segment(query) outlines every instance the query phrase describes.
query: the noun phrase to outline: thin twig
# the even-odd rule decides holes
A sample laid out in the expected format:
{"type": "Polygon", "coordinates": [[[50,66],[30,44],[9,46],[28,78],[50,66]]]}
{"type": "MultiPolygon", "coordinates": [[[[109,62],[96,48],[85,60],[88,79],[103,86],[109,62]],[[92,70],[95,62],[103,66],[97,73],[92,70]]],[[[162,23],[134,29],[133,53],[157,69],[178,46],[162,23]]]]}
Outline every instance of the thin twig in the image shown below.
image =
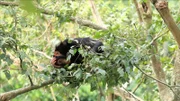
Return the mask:
{"type": "Polygon", "coordinates": [[[34,52],[42,55],[49,59],[50,59],[52,58],[45,53],[41,51],[33,49],[34,52]]]}
{"type": "MultiPolygon", "coordinates": [[[[167,84],[151,76],[147,74],[141,69],[137,66],[135,66],[135,67],[148,77],[166,86],[179,98],[180,98],[179,95],[177,95],[175,91],[174,91],[172,87],[176,87],[175,86],[173,86],[167,84]]],[[[177,87],[180,87],[180,86],[176,86],[177,87]]]]}
{"type": "Polygon", "coordinates": [[[52,87],[50,87],[50,90],[54,101],[57,101],[55,96],[54,91],[52,87]]]}
{"type": "Polygon", "coordinates": [[[114,87],[114,94],[122,97],[128,100],[133,101],[142,101],[144,100],[140,98],[135,95],[131,92],[127,91],[124,87],[122,87],[116,86],[118,87],[114,87]]]}
{"type": "MultiPolygon", "coordinates": [[[[23,66],[23,61],[21,57],[21,54],[19,53],[20,66],[20,67],[22,71],[24,71],[23,66]]],[[[34,85],[32,79],[29,74],[27,75],[31,85],[32,87],[34,85]]]]}
{"type": "Polygon", "coordinates": [[[143,73],[141,80],[137,86],[132,90],[132,93],[136,92],[136,91],[144,81],[145,79],[145,75],[143,73]]]}
{"type": "Polygon", "coordinates": [[[170,30],[166,30],[164,33],[160,34],[161,31],[159,33],[159,34],[158,34],[153,38],[149,44],[147,44],[147,47],[151,45],[159,38],[166,34],[168,34],[166,33],[170,30]]]}

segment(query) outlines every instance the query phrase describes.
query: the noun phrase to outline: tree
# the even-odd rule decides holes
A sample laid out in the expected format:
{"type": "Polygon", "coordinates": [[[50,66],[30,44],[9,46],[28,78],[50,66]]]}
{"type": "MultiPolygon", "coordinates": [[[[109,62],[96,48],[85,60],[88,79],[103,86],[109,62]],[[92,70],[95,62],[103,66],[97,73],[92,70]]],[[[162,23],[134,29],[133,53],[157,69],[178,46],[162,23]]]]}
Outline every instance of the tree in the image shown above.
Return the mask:
{"type": "MultiPolygon", "coordinates": [[[[146,0],[139,3],[135,0],[133,5],[131,1],[124,0],[120,1],[109,1],[101,0],[95,1],[91,0],[87,1],[61,1],[41,0],[29,1],[20,0],[19,2],[13,1],[15,2],[0,1],[0,5],[2,16],[0,16],[0,30],[0,85],[2,89],[0,89],[0,101],[7,101],[11,99],[16,100],[22,99],[27,100],[62,100],[68,100],[72,99],[90,101],[99,99],[102,100],[110,93],[112,93],[108,100],[112,100],[113,97],[117,100],[122,101],[126,99],[132,101],[155,101],[159,100],[166,101],[179,101],[179,67],[179,51],[175,52],[180,44],[179,30],[176,24],[179,20],[178,16],[173,16],[175,20],[174,21],[168,9],[167,1],[163,0],[146,0]],[[82,49],[78,50],[80,52],[86,57],[84,63],[76,69],[71,69],[74,65],[69,66],[68,71],[65,69],[55,70],[49,63],[50,56],[53,50],[51,46],[58,42],[58,39],[62,40],[68,37],[82,37],[89,36],[103,41],[105,45],[104,47],[105,53],[98,56],[82,49]],[[51,77],[54,72],[58,73],[58,76],[54,79],[51,77]],[[159,13],[159,14],[150,6],[150,2],[152,3],[159,13]],[[140,23],[138,22],[136,14],[133,13],[137,10],[140,23]],[[90,92],[85,88],[89,86],[90,92]],[[167,34],[171,32],[173,36],[167,34]],[[100,93],[95,92],[100,89],[100,93]],[[91,22],[95,19],[96,23],[91,22]],[[65,84],[69,81],[68,85],[65,84]],[[171,83],[173,78],[173,83],[171,83]]],[[[175,15],[177,11],[174,8],[179,7],[175,5],[170,8],[175,15]]],[[[169,1],[169,4],[176,3],[178,1],[169,1]]]]}
{"type": "MultiPolygon", "coordinates": [[[[156,56],[156,52],[158,52],[156,38],[153,39],[156,39],[151,42],[153,43],[151,43],[154,48],[153,48],[150,50],[152,53],[153,54],[151,60],[152,58],[153,69],[156,76],[156,77],[159,81],[157,81],[158,86],[161,100],[163,101],[167,100],[168,101],[174,101],[179,100],[178,93],[178,89],[173,89],[173,87],[169,86],[166,84],[166,80],[165,73],[162,67],[161,68],[161,64],[160,60],[158,60],[156,56]],[[162,82],[159,82],[160,80],[162,82]]],[[[157,10],[160,14],[161,16],[168,28],[170,30],[178,44],[179,47],[180,43],[179,45],[180,34],[180,31],[171,15],[169,11],[168,4],[169,3],[165,0],[151,0],[151,1],[157,10]]],[[[140,12],[138,5],[136,5],[137,11],[142,13],[140,15],[138,12],[140,20],[142,23],[142,17],[144,13],[144,20],[146,24],[147,28],[147,30],[150,29],[152,21],[152,12],[150,4],[150,0],[149,0],[145,3],[146,2],[141,3],[142,10],[140,12]]],[[[173,71],[178,71],[177,67],[175,67],[176,70],[173,71]]],[[[134,1],[137,3],[137,1],[135,0],[134,1]]],[[[177,64],[177,61],[174,63],[177,64]]],[[[173,74],[176,75],[176,72],[173,74]]],[[[152,31],[151,34],[153,33],[152,31]]]]}

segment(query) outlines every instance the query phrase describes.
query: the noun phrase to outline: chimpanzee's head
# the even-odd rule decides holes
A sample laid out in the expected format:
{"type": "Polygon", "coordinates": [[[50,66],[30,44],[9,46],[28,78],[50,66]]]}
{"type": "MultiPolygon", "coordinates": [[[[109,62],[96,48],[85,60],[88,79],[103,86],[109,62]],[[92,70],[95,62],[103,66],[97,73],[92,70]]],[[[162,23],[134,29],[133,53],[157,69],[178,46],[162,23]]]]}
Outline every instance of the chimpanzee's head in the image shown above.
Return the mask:
{"type": "Polygon", "coordinates": [[[60,45],[59,43],[55,48],[55,52],[54,50],[53,56],[51,60],[51,64],[56,68],[60,68],[64,67],[64,66],[69,64],[71,62],[68,60],[66,60],[67,55],[66,57],[68,50],[69,52],[70,46],[69,47],[66,39],[65,41],[61,42],[60,41],[60,45]]]}
{"type": "Polygon", "coordinates": [[[60,68],[66,66],[64,65],[68,65],[71,64],[71,60],[67,60],[67,58],[69,51],[70,50],[72,46],[76,46],[78,44],[74,41],[72,41],[67,39],[65,40],[59,44],[55,47],[55,52],[54,50],[52,61],[51,59],[51,64],[56,68],[60,68]]]}
{"type": "Polygon", "coordinates": [[[60,42],[60,44],[55,47],[55,49],[53,57],[51,61],[51,64],[56,68],[60,68],[66,66],[64,65],[69,65],[73,63],[79,64],[83,63],[83,61],[84,57],[78,52],[80,51],[75,51],[77,52],[72,54],[69,52],[72,48],[72,50],[77,50],[82,47],[82,48],[90,50],[89,49],[89,48],[86,48],[86,46],[90,47],[90,48],[91,51],[99,53],[101,53],[104,51],[100,50],[99,51],[99,47],[103,45],[102,42],[98,41],[99,40],[94,40],[90,38],[76,38],[72,40],[67,39],[62,42],[60,42]],[[67,58],[69,56],[71,57],[68,61],[67,58]]]}

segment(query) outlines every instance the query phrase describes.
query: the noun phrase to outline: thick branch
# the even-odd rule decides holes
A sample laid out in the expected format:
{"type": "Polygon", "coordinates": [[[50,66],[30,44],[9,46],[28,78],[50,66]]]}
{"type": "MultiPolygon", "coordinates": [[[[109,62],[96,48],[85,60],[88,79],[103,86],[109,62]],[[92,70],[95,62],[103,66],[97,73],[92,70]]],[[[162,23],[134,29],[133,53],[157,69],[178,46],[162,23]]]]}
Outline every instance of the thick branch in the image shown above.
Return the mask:
{"type": "MultiPolygon", "coordinates": [[[[174,75],[174,81],[173,82],[175,86],[178,85],[180,85],[180,66],[179,68],[180,64],[180,50],[179,48],[176,52],[176,57],[174,63],[174,71],[173,69],[174,75]]],[[[179,94],[180,96],[180,89],[178,88],[175,89],[177,96],[175,96],[175,100],[173,101],[179,101],[180,99],[179,94]]]]}
{"type": "Polygon", "coordinates": [[[142,15],[139,8],[137,0],[133,0],[133,1],[135,5],[136,9],[139,19],[139,20],[141,24],[143,22],[142,15]]]}
{"type": "MultiPolygon", "coordinates": [[[[75,22],[83,26],[89,27],[97,30],[107,30],[107,28],[93,23],[91,21],[79,19],[80,18],[70,17],[70,20],[75,22]]],[[[37,10],[44,14],[51,15],[56,15],[57,16],[58,17],[61,15],[57,15],[56,14],[56,11],[54,11],[46,10],[40,7],[36,7],[37,10]]],[[[19,6],[19,4],[14,2],[10,2],[0,1],[0,5],[9,6],[19,6]]]]}
{"type": "MultiPolygon", "coordinates": [[[[160,60],[158,59],[156,55],[157,55],[158,51],[157,42],[156,44],[156,38],[154,38],[155,40],[152,40],[151,45],[153,46],[150,50],[151,54],[152,54],[151,58],[152,64],[153,65],[152,68],[155,74],[158,81],[162,81],[161,82],[157,82],[158,87],[160,95],[161,100],[166,101],[164,100],[171,101],[173,97],[172,91],[173,92],[171,88],[169,89],[166,84],[166,80],[165,73],[162,68],[160,60]]],[[[152,16],[150,4],[150,0],[147,0],[147,2],[144,2],[141,4],[143,8],[142,12],[144,15],[144,17],[143,17],[146,24],[146,29],[149,29],[150,25],[151,27],[152,20],[152,16]]]]}
{"type": "Polygon", "coordinates": [[[10,91],[5,93],[0,94],[0,101],[10,101],[8,100],[12,99],[21,94],[23,94],[30,91],[41,88],[42,87],[46,86],[53,83],[55,81],[52,79],[47,81],[46,81],[39,85],[27,86],[29,87],[22,88],[15,90],[10,91]]]}
{"type": "Polygon", "coordinates": [[[174,66],[174,77],[175,75],[174,80],[174,84],[176,85],[180,85],[180,68],[179,70],[180,62],[180,50],[177,50],[176,52],[176,56],[174,66]]]}
{"type": "Polygon", "coordinates": [[[143,100],[132,93],[127,91],[123,88],[121,87],[122,88],[118,87],[114,87],[114,94],[118,96],[120,96],[130,101],[145,101],[143,100]]]}
{"type": "MultiPolygon", "coordinates": [[[[177,43],[179,48],[180,48],[180,30],[176,24],[170,13],[168,6],[168,2],[165,0],[151,0],[151,1],[159,13],[169,29],[173,35],[177,43]]],[[[176,80],[175,83],[175,85],[178,85],[179,84],[179,80],[178,80],[180,77],[179,72],[180,70],[178,60],[179,56],[177,55],[176,57],[174,71],[174,80],[176,80]]],[[[176,99],[172,101],[179,101],[179,97],[178,96],[180,93],[180,91],[178,89],[174,89],[176,90],[176,94],[175,92],[176,96],[173,98],[176,99]]],[[[177,54],[179,54],[178,51],[177,54]]]]}
{"type": "Polygon", "coordinates": [[[70,20],[75,22],[83,26],[89,27],[97,30],[107,30],[107,28],[105,27],[103,27],[99,25],[93,23],[93,22],[86,20],[78,19],[80,18],[71,17],[70,20]]]}
{"type": "Polygon", "coordinates": [[[92,13],[94,18],[95,19],[97,24],[101,24],[100,25],[105,27],[105,26],[98,11],[95,5],[94,0],[89,0],[89,5],[90,3],[92,13]]]}
{"type": "Polygon", "coordinates": [[[176,24],[169,11],[168,4],[169,3],[165,0],[151,0],[151,1],[159,13],[169,29],[173,35],[178,44],[179,48],[180,46],[180,30],[176,24]]]}
{"type": "Polygon", "coordinates": [[[8,2],[0,1],[0,5],[9,6],[19,6],[19,4],[15,2],[8,2]]]}

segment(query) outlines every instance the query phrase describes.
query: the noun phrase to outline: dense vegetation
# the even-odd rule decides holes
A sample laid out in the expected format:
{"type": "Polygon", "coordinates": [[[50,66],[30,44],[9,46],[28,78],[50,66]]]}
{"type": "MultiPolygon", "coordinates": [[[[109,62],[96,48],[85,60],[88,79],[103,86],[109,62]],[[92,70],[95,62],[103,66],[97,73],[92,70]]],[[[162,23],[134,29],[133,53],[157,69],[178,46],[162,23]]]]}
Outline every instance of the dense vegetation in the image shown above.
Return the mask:
{"type": "MultiPolygon", "coordinates": [[[[104,24],[100,25],[96,19],[94,18],[92,9],[88,0],[37,0],[5,0],[14,3],[7,6],[0,2],[0,65],[0,93],[8,92],[17,89],[26,87],[30,85],[38,85],[53,78],[53,73],[58,73],[54,81],[51,85],[40,88],[18,96],[11,101],[34,101],[52,101],[50,100],[58,101],[71,100],[74,98],[80,99],[80,101],[94,101],[99,100],[104,101],[109,94],[114,93],[116,97],[115,101],[126,101],[121,98],[123,97],[113,92],[121,87],[127,91],[131,92],[145,101],[158,101],[160,100],[156,77],[151,67],[153,66],[151,60],[153,55],[156,55],[157,59],[161,62],[161,66],[166,74],[167,86],[171,84],[174,64],[175,52],[178,48],[177,44],[171,33],[159,14],[153,6],[152,23],[148,26],[139,22],[138,16],[135,5],[132,0],[94,0],[94,3],[104,24]],[[56,69],[51,66],[50,61],[54,47],[58,42],[68,38],[74,38],[76,37],[89,37],[100,40],[104,43],[103,48],[105,52],[102,54],[96,54],[83,49],[75,50],[71,50],[72,55],[73,54],[78,51],[85,57],[83,65],[71,65],[65,69],[56,69]],[[94,23],[94,25],[90,26],[77,22],[80,20],[87,20],[94,23]],[[154,46],[154,41],[156,41],[157,46],[154,46]],[[93,26],[97,24],[102,27],[93,26]],[[153,54],[152,50],[156,50],[158,48],[153,54]]],[[[171,13],[176,23],[179,25],[180,18],[179,14],[179,1],[173,0],[169,0],[169,8],[171,9],[171,13]]],[[[139,2],[145,2],[149,0],[139,0],[139,2]]]]}

